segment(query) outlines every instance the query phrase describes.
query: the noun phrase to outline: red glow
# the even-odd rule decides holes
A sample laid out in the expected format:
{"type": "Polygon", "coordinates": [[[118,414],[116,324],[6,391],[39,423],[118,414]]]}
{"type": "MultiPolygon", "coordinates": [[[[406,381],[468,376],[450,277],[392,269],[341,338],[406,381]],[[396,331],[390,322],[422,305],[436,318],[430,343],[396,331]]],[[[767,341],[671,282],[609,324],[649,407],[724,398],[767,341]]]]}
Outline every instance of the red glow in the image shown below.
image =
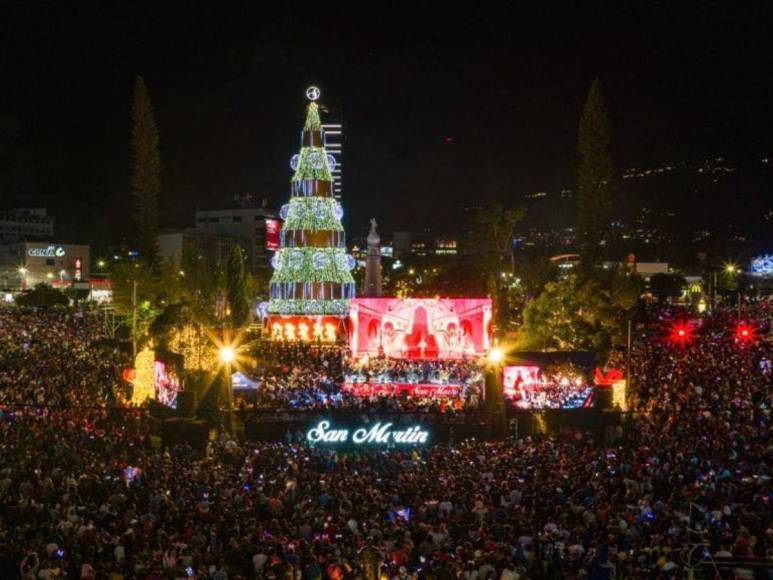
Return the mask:
{"type": "Polygon", "coordinates": [[[440,298],[436,299],[356,298],[350,301],[350,345],[353,357],[385,355],[392,358],[415,359],[454,359],[482,357],[490,346],[491,300],[486,298],[440,298]]]}
{"type": "Polygon", "coordinates": [[[755,335],[754,328],[751,324],[745,323],[739,323],[736,327],[736,338],[743,342],[748,342],[753,340],[755,335]]]}
{"type": "Polygon", "coordinates": [[[688,322],[677,322],[672,325],[670,337],[671,341],[677,344],[683,344],[690,341],[692,337],[692,329],[688,322]]]}
{"type": "Polygon", "coordinates": [[[280,249],[280,238],[279,234],[281,229],[281,222],[277,219],[265,219],[265,237],[266,249],[272,251],[280,249]]]}

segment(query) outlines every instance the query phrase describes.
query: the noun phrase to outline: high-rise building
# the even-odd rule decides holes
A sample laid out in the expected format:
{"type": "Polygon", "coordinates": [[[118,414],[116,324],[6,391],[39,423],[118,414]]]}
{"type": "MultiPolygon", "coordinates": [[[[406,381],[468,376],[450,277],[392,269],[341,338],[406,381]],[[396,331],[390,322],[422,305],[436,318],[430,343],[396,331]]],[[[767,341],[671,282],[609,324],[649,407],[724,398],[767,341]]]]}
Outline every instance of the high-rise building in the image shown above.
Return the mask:
{"type": "Polygon", "coordinates": [[[333,192],[335,199],[340,201],[342,194],[342,181],[343,143],[344,139],[343,130],[343,126],[340,113],[333,109],[332,114],[333,121],[322,124],[324,139],[324,146],[327,153],[333,156],[335,162],[330,169],[331,174],[333,178],[333,192]]]}
{"type": "Polygon", "coordinates": [[[9,242],[51,238],[54,233],[54,219],[48,216],[46,208],[21,208],[7,211],[0,211],[0,240],[9,242]]]}
{"type": "Polygon", "coordinates": [[[250,271],[256,275],[262,272],[266,273],[270,271],[270,260],[274,250],[279,249],[279,235],[280,221],[273,210],[263,207],[259,208],[247,207],[237,207],[229,209],[200,210],[196,212],[196,218],[195,230],[235,238],[247,240],[248,245],[244,249],[246,253],[246,264],[250,271]]]}

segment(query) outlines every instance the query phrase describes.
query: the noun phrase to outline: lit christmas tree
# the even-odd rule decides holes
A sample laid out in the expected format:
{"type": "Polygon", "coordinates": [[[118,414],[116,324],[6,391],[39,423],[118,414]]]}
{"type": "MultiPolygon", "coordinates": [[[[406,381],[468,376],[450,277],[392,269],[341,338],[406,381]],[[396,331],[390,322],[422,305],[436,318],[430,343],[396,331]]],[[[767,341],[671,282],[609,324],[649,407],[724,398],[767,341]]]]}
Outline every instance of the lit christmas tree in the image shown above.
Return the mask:
{"type": "Polygon", "coordinates": [[[280,235],[280,248],[271,260],[274,271],[270,284],[270,299],[268,311],[275,314],[298,315],[347,315],[349,299],[354,297],[355,285],[351,272],[355,264],[354,258],[346,253],[345,236],[341,221],[343,209],[333,196],[331,168],[335,165],[334,157],[326,153],[317,100],[320,92],[312,86],[307,92],[310,101],[302,134],[301,151],[290,160],[294,174],[291,181],[291,200],[279,210],[283,223],[280,235]]]}

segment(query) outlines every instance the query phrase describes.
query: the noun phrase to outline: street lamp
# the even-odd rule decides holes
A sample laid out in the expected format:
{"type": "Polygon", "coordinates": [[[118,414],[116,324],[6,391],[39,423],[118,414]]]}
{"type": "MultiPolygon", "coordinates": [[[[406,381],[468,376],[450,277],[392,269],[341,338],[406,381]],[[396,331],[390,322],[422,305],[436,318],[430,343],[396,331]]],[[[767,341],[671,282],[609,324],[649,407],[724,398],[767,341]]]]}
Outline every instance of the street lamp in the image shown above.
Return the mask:
{"type": "Polygon", "coordinates": [[[18,271],[21,277],[21,284],[22,290],[26,290],[26,284],[27,280],[26,275],[28,271],[25,267],[19,267],[18,271]]]}
{"type": "Polygon", "coordinates": [[[235,360],[236,356],[236,352],[232,347],[228,346],[224,346],[219,349],[219,355],[220,359],[224,364],[229,365],[235,360]]]}
{"type": "Polygon", "coordinates": [[[494,364],[498,364],[502,362],[504,358],[504,351],[499,347],[493,347],[489,352],[487,358],[489,363],[494,364]]]}

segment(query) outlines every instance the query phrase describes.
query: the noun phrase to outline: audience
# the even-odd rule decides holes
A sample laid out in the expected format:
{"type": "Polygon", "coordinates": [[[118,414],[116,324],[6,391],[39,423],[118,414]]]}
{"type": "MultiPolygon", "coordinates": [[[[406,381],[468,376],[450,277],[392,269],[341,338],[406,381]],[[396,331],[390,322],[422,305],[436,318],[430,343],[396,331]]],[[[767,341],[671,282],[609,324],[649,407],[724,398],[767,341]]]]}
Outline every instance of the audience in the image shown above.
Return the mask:
{"type": "MultiPolygon", "coordinates": [[[[469,580],[531,578],[683,578],[689,565],[703,559],[770,560],[773,556],[773,502],[770,469],[773,453],[770,424],[773,347],[766,304],[744,313],[758,328],[753,341],[738,341],[732,331],[733,312],[708,316],[686,344],[673,344],[665,330],[674,314],[655,312],[651,324],[636,334],[632,356],[631,419],[623,431],[606,440],[599,434],[571,433],[487,442],[475,440],[408,449],[344,452],[298,445],[238,442],[222,435],[200,453],[184,444],[165,449],[153,435],[145,410],[123,407],[118,378],[123,361],[117,353],[102,346],[100,321],[88,313],[0,311],[0,578],[288,578],[364,578],[360,549],[373,549],[387,578],[463,578],[469,580]]],[[[315,390],[325,393],[345,370],[339,352],[331,350],[315,354],[298,345],[280,363],[286,372],[306,366],[315,390]]]]}

